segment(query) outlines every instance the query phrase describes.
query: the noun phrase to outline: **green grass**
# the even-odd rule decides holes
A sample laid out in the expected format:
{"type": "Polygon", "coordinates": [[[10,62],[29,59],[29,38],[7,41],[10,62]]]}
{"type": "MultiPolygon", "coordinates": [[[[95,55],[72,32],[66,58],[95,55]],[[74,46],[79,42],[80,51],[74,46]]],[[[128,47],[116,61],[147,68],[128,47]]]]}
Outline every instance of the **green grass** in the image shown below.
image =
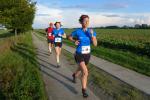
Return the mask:
{"type": "Polygon", "coordinates": [[[145,55],[149,57],[150,57],[150,29],[95,29],[97,33],[97,36],[99,45],[107,48],[119,49],[132,52],[133,53],[135,53],[139,55],[145,55]]]}
{"type": "Polygon", "coordinates": [[[35,30],[35,32],[42,36],[46,37],[46,32],[45,31],[41,29],[42,30],[35,30]]]}
{"type": "Polygon", "coordinates": [[[142,42],[142,43],[146,42],[150,42],[150,29],[95,29],[96,33],[97,33],[97,37],[100,39],[103,39],[101,40],[112,38],[110,39],[119,40],[127,41],[138,42],[142,42]]]}
{"type": "Polygon", "coordinates": [[[35,50],[32,41],[31,32],[26,33],[18,35],[16,38],[14,36],[5,38],[5,40],[0,40],[0,64],[0,98],[6,99],[23,100],[46,100],[47,98],[45,91],[44,86],[40,72],[39,68],[37,64],[35,50]]]}
{"type": "MultiPolygon", "coordinates": [[[[110,98],[116,100],[148,100],[149,96],[144,94],[138,90],[131,86],[126,84],[127,83],[124,83],[118,79],[117,79],[105,72],[99,69],[93,65],[91,64],[88,65],[89,72],[88,85],[91,90],[95,92],[94,93],[98,96],[103,100],[108,100],[110,98]]],[[[75,71],[77,67],[75,62],[74,59],[73,55],[67,51],[63,50],[63,55],[66,56],[67,60],[69,60],[69,65],[68,65],[70,69],[74,72],[75,71]]]]}
{"type": "Polygon", "coordinates": [[[8,30],[0,29],[0,34],[6,33],[7,31],[8,30]]]}
{"type": "Polygon", "coordinates": [[[0,30],[0,39],[5,39],[5,38],[13,36],[14,34],[9,32],[9,30],[0,30]]]}
{"type": "Polygon", "coordinates": [[[96,47],[98,48],[93,48],[92,53],[94,55],[98,57],[100,57],[112,62],[123,66],[127,68],[131,69],[137,72],[144,74],[148,76],[150,76],[150,59],[146,57],[142,56],[139,56],[133,53],[129,52],[125,52],[118,50],[114,50],[102,47],[96,47]]]}

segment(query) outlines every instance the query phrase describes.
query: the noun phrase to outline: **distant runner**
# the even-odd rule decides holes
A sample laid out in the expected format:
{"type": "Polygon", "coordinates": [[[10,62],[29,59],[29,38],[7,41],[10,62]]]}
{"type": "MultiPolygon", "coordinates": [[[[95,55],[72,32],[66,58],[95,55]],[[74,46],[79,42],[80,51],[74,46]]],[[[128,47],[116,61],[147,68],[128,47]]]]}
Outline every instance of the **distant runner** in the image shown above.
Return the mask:
{"type": "Polygon", "coordinates": [[[54,41],[55,48],[56,54],[57,67],[60,67],[60,57],[62,45],[62,38],[66,38],[66,35],[64,31],[61,27],[61,22],[57,22],[54,24],[56,28],[53,30],[53,35],[55,36],[54,41]]]}
{"type": "Polygon", "coordinates": [[[53,30],[54,28],[53,27],[53,23],[48,24],[51,25],[46,29],[46,33],[48,44],[48,46],[50,54],[52,53],[52,49],[54,44],[54,35],[52,35],[53,30]]]}

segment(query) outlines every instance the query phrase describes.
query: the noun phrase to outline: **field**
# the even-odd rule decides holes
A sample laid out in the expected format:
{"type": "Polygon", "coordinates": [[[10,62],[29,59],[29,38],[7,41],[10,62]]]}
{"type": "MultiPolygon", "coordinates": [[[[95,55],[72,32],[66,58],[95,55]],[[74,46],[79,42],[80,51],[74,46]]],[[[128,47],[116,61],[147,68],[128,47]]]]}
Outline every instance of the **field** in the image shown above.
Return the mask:
{"type": "Polygon", "coordinates": [[[134,29],[130,30],[132,29],[128,29],[112,30],[114,29],[110,30],[101,30],[97,29],[96,31],[98,34],[98,39],[99,45],[102,45],[104,47],[116,49],[120,49],[125,51],[129,51],[135,53],[139,55],[145,55],[150,57],[150,30],[142,30],[134,29]]]}

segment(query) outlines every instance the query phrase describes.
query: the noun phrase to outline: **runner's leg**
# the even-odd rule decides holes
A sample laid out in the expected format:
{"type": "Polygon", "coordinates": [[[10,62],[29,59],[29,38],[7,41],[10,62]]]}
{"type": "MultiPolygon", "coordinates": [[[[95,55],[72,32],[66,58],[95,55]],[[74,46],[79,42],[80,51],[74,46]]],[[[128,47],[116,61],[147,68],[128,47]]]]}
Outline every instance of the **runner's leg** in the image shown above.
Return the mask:
{"type": "Polygon", "coordinates": [[[80,61],[80,65],[79,63],[82,73],[81,81],[82,87],[83,98],[84,97],[88,97],[88,95],[86,91],[87,85],[88,71],[87,66],[86,66],[84,61],[82,61],[81,63],[80,61]]]}
{"type": "Polygon", "coordinates": [[[51,51],[51,43],[49,43],[49,51],[51,54],[52,49],[51,51]]]}
{"type": "Polygon", "coordinates": [[[58,47],[55,47],[56,54],[56,58],[57,66],[60,67],[59,65],[60,63],[60,58],[59,60],[60,52],[60,47],[56,46],[58,47]]]}
{"type": "Polygon", "coordinates": [[[80,74],[81,73],[81,69],[79,65],[75,73],[73,73],[72,78],[73,76],[73,81],[75,84],[77,80],[76,79],[80,74]]]}

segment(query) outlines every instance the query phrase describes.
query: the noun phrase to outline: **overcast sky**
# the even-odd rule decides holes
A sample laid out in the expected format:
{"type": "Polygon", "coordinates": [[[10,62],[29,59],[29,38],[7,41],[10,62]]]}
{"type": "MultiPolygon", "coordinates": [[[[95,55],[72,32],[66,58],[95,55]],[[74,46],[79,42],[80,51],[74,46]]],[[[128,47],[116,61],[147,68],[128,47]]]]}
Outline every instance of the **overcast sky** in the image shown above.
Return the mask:
{"type": "Polygon", "coordinates": [[[93,27],[101,26],[116,25],[120,26],[127,25],[131,26],[135,24],[141,24],[145,23],[146,24],[150,24],[150,0],[33,0],[37,2],[36,8],[37,8],[33,26],[35,28],[44,28],[48,27],[49,22],[61,21],[64,27],[72,28],[73,27],[80,27],[80,25],[78,21],[79,17],[83,14],[85,14],[89,15],[90,19],[90,26],[93,27]]]}

